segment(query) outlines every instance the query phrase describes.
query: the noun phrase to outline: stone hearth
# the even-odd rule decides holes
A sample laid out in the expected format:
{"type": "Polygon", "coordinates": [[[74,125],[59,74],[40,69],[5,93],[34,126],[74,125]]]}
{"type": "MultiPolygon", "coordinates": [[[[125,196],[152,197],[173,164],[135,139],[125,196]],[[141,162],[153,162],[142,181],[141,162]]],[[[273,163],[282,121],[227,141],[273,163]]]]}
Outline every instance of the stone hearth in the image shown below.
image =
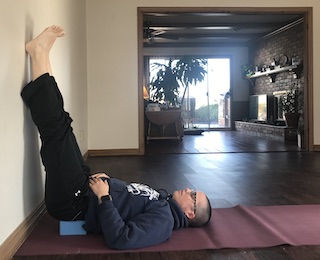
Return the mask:
{"type": "Polygon", "coordinates": [[[278,126],[270,125],[259,123],[255,123],[240,121],[235,121],[235,129],[238,131],[242,131],[254,136],[269,138],[275,140],[283,141],[288,140],[292,140],[296,138],[296,129],[292,129],[288,128],[285,126],[278,126]]]}

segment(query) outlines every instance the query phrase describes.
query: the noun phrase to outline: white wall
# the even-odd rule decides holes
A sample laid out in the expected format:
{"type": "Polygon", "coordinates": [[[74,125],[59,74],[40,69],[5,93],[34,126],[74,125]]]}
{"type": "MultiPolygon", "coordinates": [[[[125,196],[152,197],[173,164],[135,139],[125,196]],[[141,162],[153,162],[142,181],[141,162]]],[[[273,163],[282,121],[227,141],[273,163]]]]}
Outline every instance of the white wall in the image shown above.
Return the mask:
{"type": "MultiPolygon", "coordinates": [[[[137,28],[137,7],[256,7],[313,7],[313,32],[320,32],[320,2],[316,0],[290,0],[271,0],[267,1],[245,0],[234,1],[230,0],[200,0],[196,1],[190,0],[164,0],[160,1],[136,0],[125,1],[117,0],[99,0],[93,1],[87,0],[88,50],[88,92],[89,149],[106,149],[139,148],[137,95],[138,91],[137,28]]],[[[318,85],[320,81],[320,76],[318,72],[320,68],[320,60],[316,58],[320,55],[320,49],[314,47],[314,97],[320,98],[320,93],[318,85]]],[[[314,145],[320,145],[320,117],[314,117],[314,145]]],[[[313,46],[320,46],[320,34],[314,33],[313,46]]],[[[314,110],[315,114],[320,108],[319,102],[314,102],[314,110]]],[[[240,101],[242,92],[234,89],[237,94],[240,101]]]]}
{"type": "Polygon", "coordinates": [[[88,0],[87,7],[88,65],[88,100],[90,107],[88,111],[89,149],[122,149],[138,148],[138,81],[137,68],[138,64],[137,57],[137,11],[135,5],[132,5],[130,1],[122,2],[124,1],[92,1],[88,0]]]}
{"type": "Polygon", "coordinates": [[[80,133],[83,129],[83,139],[80,143],[82,153],[87,152],[87,104],[86,73],[86,35],[85,0],[26,0],[22,1],[14,0],[1,0],[0,5],[0,30],[1,34],[0,53],[0,113],[1,121],[0,134],[1,146],[0,163],[1,167],[0,178],[0,195],[1,199],[0,210],[0,245],[29,214],[36,208],[43,199],[44,188],[44,175],[39,156],[39,138],[28,111],[24,105],[20,96],[21,89],[30,80],[28,60],[24,48],[25,42],[38,34],[46,27],[55,24],[63,26],[67,34],[64,38],[58,39],[52,51],[51,60],[53,72],[65,98],[65,106],[70,112],[74,120],[74,127],[76,135],[80,138],[80,133]]]}

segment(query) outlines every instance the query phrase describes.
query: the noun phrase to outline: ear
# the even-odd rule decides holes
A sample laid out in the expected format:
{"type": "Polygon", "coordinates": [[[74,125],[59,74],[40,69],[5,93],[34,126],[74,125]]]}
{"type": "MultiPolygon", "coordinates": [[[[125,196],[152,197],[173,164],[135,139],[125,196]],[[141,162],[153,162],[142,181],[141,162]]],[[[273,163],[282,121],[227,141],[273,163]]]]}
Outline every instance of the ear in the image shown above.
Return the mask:
{"type": "Polygon", "coordinates": [[[187,216],[187,217],[189,220],[193,220],[195,217],[195,215],[193,211],[190,210],[183,213],[187,216]]]}

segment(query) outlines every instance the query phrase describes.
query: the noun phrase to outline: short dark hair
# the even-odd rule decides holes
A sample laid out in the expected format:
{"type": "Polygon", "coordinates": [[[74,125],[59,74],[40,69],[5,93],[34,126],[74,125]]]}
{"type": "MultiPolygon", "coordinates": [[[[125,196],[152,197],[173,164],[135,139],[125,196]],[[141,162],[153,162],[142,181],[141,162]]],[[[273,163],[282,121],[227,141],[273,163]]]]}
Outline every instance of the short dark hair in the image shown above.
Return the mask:
{"type": "Polygon", "coordinates": [[[211,217],[211,211],[212,213],[211,205],[210,201],[206,195],[206,199],[207,203],[205,203],[205,205],[197,207],[195,218],[191,220],[189,220],[189,226],[192,227],[198,227],[202,226],[206,224],[210,221],[211,217]]]}

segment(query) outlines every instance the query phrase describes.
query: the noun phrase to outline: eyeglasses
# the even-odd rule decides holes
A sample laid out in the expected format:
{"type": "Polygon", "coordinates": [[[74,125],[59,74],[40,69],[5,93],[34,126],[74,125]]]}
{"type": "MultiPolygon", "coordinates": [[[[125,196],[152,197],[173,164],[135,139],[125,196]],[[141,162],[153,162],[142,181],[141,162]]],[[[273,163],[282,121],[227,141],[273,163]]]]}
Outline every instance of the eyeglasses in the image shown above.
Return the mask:
{"type": "Polygon", "coordinates": [[[196,191],[195,190],[191,190],[190,193],[190,195],[194,202],[194,214],[196,214],[196,191]]]}

